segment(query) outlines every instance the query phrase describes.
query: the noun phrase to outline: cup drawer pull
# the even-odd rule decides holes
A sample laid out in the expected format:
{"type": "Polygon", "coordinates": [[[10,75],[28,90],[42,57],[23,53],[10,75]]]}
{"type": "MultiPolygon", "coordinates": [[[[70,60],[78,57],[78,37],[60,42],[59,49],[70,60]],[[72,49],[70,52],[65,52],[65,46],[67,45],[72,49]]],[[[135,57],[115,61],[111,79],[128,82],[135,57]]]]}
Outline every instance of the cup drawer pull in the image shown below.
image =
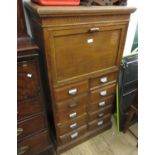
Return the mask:
{"type": "Polygon", "coordinates": [[[100,113],[99,112],[98,117],[103,117],[104,115],[104,113],[100,113]]]}
{"type": "Polygon", "coordinates": [[[105,106],[105,101],[100,102],[98,103],[99,107],[101,107],[105,106]]]}
{"type": "Polygon", "coordinates": [[[70,135],[71,139],[74,139],[78,137],[78,132],[76,132],[70,135]]]}
{"type": "Polygon", "coordinates": [[[17,131],[17,136],[21,135],[23,133],[23,129],[22,128],[18,128],[17,131]]]}
{"type": "Polygon", "coordinates": [[[70,128],[73,129],[77,128],[77,123],[74,123],[70,125],[70,128]]]}
{"type": "Polygon", "coordinates": [[[29,72],[26,76],[29,78],[32,78],[32,74],[30,73],[29,72]]]}
{"type": "Polygon", "coordinates": [[[73,118],[77,116],[77,113],[75,112],[71,113],[69,115],[70,118],[73,118]]]}
{"type": "Polygon", "coordinates": [[[90,28],[89,31],[92,32],[97,32],[101,29],[97,27],[92,27],[94,28],[90,28]]]}
{"type": "Polygon", "coordinates": [[[100,96],[106,96],[107,95],[107,91],[105,90],[100,92],[100,96]]]}
{"type": "Polygon", "coordinates": [[[69,108],[73,108],[78,106],[78,103],[74,102],[70,103],[68,106],[69,108]]]}
{"type": "Polygon", "coordinates": [[[17,148],[17,154],[20,155],[21,155],[28,151],[30,148],[29,146],[24,146],[17,148]]]}
{"type": "Polygon", "coordinates": [[[76,95],[78,91],[77,90],[75,87],[74,89],[70,89],[68,92],[69,95],[76,95]]]}
{"type": "Polygon", "coordinates": [[[99,126],[103,125],[103,120],[98,122],[97,121],[97,126],[99,126]]]}
{"type": "Polygon", "coordinates": [[[107,78],[108,77],[104,77],[100,78],[100,80],[101,83],[106,83],[108,81],[107,78]]]}

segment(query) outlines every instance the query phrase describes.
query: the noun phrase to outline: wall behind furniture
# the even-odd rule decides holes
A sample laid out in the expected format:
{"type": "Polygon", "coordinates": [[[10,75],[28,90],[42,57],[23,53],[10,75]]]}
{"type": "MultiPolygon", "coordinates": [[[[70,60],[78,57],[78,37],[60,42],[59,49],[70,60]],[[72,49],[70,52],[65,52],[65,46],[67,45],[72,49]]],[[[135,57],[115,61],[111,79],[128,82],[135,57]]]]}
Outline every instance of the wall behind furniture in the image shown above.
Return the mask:
{"type": "MultiPolygon", "coordinates": [[[[134,38],[135,30],[136,32],[136,27],[138,20],[138,14],[137,12],[139,11],[137,11],[131,15],[130,23],[129,26],[127,35],[126,44],[124,50],[123,56],[124,54],[124,56],[129,54],[131,51],[134,38]]],[[[131,6],[138,7],[138,2],[140,1],[136,0],[128,0],[128,6],[131,6]]],[[[25,13],[26,18],[26,22],[28,34],[31,36],[31,32],[30,27],[26,14],[25,13]]],[[[23,0],[23,2],[26,1],[31,1],[29,0],[23,0]]]]}

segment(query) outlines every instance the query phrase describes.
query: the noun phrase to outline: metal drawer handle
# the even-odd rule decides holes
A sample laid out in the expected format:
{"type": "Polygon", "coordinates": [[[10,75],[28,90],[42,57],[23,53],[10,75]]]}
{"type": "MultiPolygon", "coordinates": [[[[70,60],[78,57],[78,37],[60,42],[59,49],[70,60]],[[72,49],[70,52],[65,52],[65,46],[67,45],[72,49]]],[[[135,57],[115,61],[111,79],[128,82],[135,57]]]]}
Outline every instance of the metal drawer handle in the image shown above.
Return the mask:
{"type": "Polygon", "coordinates": [[[76,88],[72,89],[71,88],[68,92],[69,95],[74,95],[78,93],[76,92],[78,92],[76,88]]]}
{"type": "Polygon", "coordinates": [[[103,120],[98,122],[97,121],[97,126],[101,126],[103,124],[103,120]]]}
{"type": "Polygon", "coordinates": [[[100,102],[98,103],[99,107],[101,107],[105,106],[105,101],[100,102]]]}
{"type": "Polygon", "coordinates": [[[106,96],[107,95],[107,91],[105,90],[100,92],[100,96],[106,96]]]}
{"type": "Polygon", "coordinates": [[[30,148],[29,146],[23,146],[19,148],[17,148],[17,154],[20,155],[21,155],[28,151],[30,148]]]}
{"type": "Polygon", "coordinates": [[[22,128],[18,128],[17,131],[17,136],[21,135],[23,133],[23,129],[22,128]]]}
{"type": "Polygon", "coordinates": [[[74,123],[70,125],[70,128],[73,129],[77,128],[77,123],[74,123]]]}
{"type": "Polygon", "coordinates": [[[71,102],[68,106],[69,108],[73,108],[78,106],[78,103],[74,102],[72,104],[71,102]]]}
{"type": "Polygon", "coordinates": [[[71,139],[74,139],[78,137],[78,132],[76,132],[70,135],[71,139]]]}
{"type": "Polygon", "coordinates": [[[103,117],[104,115],[104,113],[100,113],[99,112],[98,117],[103,117]]]}
{"type": "Polygon", "coordinates": [[[75,112],[71,113],[69,115],[70,118],[73,118],[77,116],[77,113],[75,112]]]}
{"type": "Polygon", "coordinates": [[[32,74],[30,73],[29,72],[26,76],[29,78],[32,78],[32,74]]]}
{"type": "Polygon", "coordinates": [[[103,77],[101,78],[100,79],[101,84],[102,83],[106,83],[108,81],[107,77],[103,77]]]}
{"type": "Polygon", "coordinates": [[[89,31],[92,32],[98,32],[100,29],[97,27],[92,27],[94,28],[90,28],[89,31]]]}

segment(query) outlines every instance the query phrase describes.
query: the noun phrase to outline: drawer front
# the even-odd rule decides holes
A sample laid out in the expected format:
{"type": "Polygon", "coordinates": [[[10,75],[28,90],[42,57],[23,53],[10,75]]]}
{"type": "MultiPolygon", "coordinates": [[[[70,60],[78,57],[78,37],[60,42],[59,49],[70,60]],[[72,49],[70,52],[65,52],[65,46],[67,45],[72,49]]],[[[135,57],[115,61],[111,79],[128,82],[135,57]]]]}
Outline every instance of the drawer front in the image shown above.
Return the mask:
{"type": "Polygon", "coordinates": [[[86,25],[80,26],[75,28],[75,27],[57,31],[55,30],[49,30],[49,43],[47,44],[51,45],[52,60],[51,61],[55,64],[53,67],[55,80],[57,83],[61,82],[68,81],[72,78],[80,78],[80,76],[85,76],[91,74],[95,72],[99,72],[111,67],[116,67],[117,65],[118,57],[117,56],[119,52],[119,46],[120,40],[123,34],[121,29],[125,27],[121,25],[110,26],[106,26],[99,24],[97,26],[97,24],[92,27],[92,25],[86,25]],[[72,41],[72,43],[68,45],[68,41],[72,41]]]}
{"type": "Polygon", "coordinates": [[[116,82],[117,74],[115,71],[114,73],[112,73],[100,76],[101,77],[94,78],[90,80],[90,87],[93,88],[100,86],[103,86],[113,82],[116,82]]]}
{"type": "Polygon", "coordinates": [[[100,119],[98,119],[89,123],[88,124],[88,129],[90,130],[94,130],[94,129],[106,126],[106,123],[107,125],[110,121],[111,123],[111,115],[106,115],[104,118],[100,119]]]}
{"type": "Polygon", "coordinates": [[[58,113],[64,111],[70,111],[82,106],[86,106],[88,102],[88,95],[86,94],[82,95],[81,95],[72,99],[66,100],[61,102],[57,102],[56,105],[56,109],[58,113]]]}
{"type": "Polygon", "coordinates": [[[111,115],[112,110],[112,106],[110,105],[108,106],[107,106],[103,109],[96,111],[92,113],[89,113],[88,116],[88,120],[89,122],[93,121],[97,119],[101,119],[108,115],[111,115]]]}
{"type": "Polygon", "coordinates": [[[114,104],[113,103],[114,96],[112,95],[113,96],[108,96],[103,99],[96,102],[90,102],[89,107],[88,105],[88,110],[89,112],[93,112],[97,110],[104,109],[106,106],[114,104]]]}
{"type": "Polygon", "coordinates": [[[29,119],[27,119],[18,123],[17,130],[18,134],[19,134],[18,138],[22,138],[29,135],[44,129],[46,128],[46,123],[44,117],[46,116],[42,115],[38,115],[40,116],[36,116],[29,119]]]}
{"type": "Polygon", "coordinates": [[[33,155],[37,152],[38,152],[43,149],[49,145],[48,132],[46,131],[44,132],[43,132],[28,138],[23,140],[19,142],[18,141],[17,148],[18,146],[17,150],[19,155],[33,155]]]}
{"type": "Polygon", "coordinates": [[[55,100],[58,101],[63,101],[61,100],[72,98],[82,93],[84,93],[88,92],[88,81],[82,81],[84,82],[80,82],[75,84],[67,85],[67,86],[55,89],[55,100]]]}
{"type": "Polygon", "coordinates": [[[22,101],[23,102],[18,102],[17,110],[18,114],[17,117],[18,115],[18,120],[20,119],[24,119],[26,117],[39,113],[43,111],[42,103],[41,102],[41,98],[38,97],[33,99],[22,101]]]}
{"type": "Polygon", "coordinates": [[[80,127],[81,126],[86,124],[87,122],[87,115],[85,114],[83,115],[78,117],[73,120],[67,121],[68,122],[57,126],[57,128],[59,135],[63,135],[64,134],[72,131],[80,127]]]}
{"type": "Polygon", "coordinates": [[[113,95],[115,92],[115,84],[111,85],[105,86],[99,89],[97,89],[93,91],[91,91],[91,102],[92,102],[104,99],[106,96],[113,95]]]}
{"type": "Polygon", "coordinates": [[[65,143],[73,141],[86,133],[87,129],[87,128],[86,124],[85,126],[83,126],[79,128],[76,130],[74,130],[74,131],[64,135],[60,136],[59,137],[60,142],[61,144],[65,144],[65,143]]]}
{"type": "Polygon", "coordinates": [[[57,117],[57,123],[64,123],[65,121],[74,120],[72,119],[76,118],[81,115],[85,113],[86,113],[86,107],[84,106],[77,108],[71,111],[68,111],[64,113],[65,112],[61,113],[58,113],[56,117],[57,117]]]}
{"type": "Polygon", "coordinates": [[[39,78],[38,68],[37,70],[38,66],[37,61],[29,60],[31,61],[18,62],[17,71],[17,92],[18,90],[17,95],[18,93],[17,98],[19,100],[27,99],[38,95],[40,87],[39,86],[39,81],[38,76],[39,78]]]}

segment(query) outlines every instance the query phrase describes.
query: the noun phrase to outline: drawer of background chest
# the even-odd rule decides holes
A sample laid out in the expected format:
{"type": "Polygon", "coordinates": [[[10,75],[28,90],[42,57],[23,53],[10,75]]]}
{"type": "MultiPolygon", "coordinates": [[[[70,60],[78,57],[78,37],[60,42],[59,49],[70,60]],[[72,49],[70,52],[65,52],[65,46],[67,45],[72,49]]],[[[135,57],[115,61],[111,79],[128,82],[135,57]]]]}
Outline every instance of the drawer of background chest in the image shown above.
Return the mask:
{"type": "Polygon", "coordinates": [[[71,111],[67,111],[58,113],[56,115],[57,123],[64,123],[65,121],[74,120],[72,119],[76,118],[81,115],[85,113],[86,113],[86,107],[85,106],[81,106],[81,107],[75,109],[71,111]]]}
{"type": "Polygon", "coordinates": [[[96,90],[91,91],[91,102],[92,102],[104,99],[105,97],[111,95],[115,94],[115,84],[111,84],[113,85],[108,85],[103,87],[99,89],[94,89],[96,90]]]}
{"type": "Polygon", "coordinates": [[[111,115],[112,111],[112,105],[109,105],[105,107],[105,108],[94,112],[88,113],[88,121],[90,122],[97,119],[101,119],[107,116],[107,115],[111,115]]]}
{"type": "Polygon", "coordinates": [[[100,86],[103,86],[109,84],[113,82],[116,82],[117,76],[117,72],[113,72],[115,73],[111,73],[104,75],[101,76],[96,78],[92,78],[90,81],[90,87],[93,88],[100,86]]]}
{"type": "Polygon", "coordinates": [[[38,65],[36,60],[30,60],[28,61],[18,62],[17,69],[17,95],[18,93],[17,98],[19,100],[21,100],[33,97],[38,95],[39,89],[40,89],[39,82],[39,78],[38,65]]]}
{"type": "Polygon", "coordinates": [[[82,126],[76,130],[74,130],[74,131],[64,135],[60,136],[59,137],[60,143],[62,144],[66,144],[64,143],[70,142],[76,139],[85,134],[87,130],[87,126],[85,125],[86,126],[82,126]]]}
{"type": "Polygon", "coordinates": [[[110,96],[108,96],[104,98],[101,100],[94,102],[90,102],[88,107],[88,111],[91,112],[93,112],[100,109],[104,109],[106,106],[111,105],[112,106],[114,98],[114,96],[112,95],[110,96]]]}
{"type": "Polygon", "coordinates": [[[104,118],[94,120],[94,121],[88,123],[88,129],[91,130],[102,127],[106,126],[106,123],[107,125],[110,121],[111,123],[111,115],[107,114],[109,115],[104,116],[104,118]]]}
{"type": "Polygon", "coordinates": [[[41,98],[39,97],[35,98],[29,100],[21,101],[19,102],[18,100],[17,111],[18,115],[16,116],[18,116],[18,120],[21,120],[32,115],[34,115],[43,111],[43,107],[41,102],[42,102],[41,98]]]}
{"type": "Polygon", "coordinates": [[[59,135],[63,135],[64,134],[72,131],[80,127],[81,126],[86,124],[87,122],[87,115],[85,114],[83,115],[78,117],[72,120],[68,121],[65,123],[58,125],[57,128],[59,135]]]}
{"type": "Polygon", "coordinates": [[[61,112],[65,111],[69,111],[73,110],[82,106],[86,106],[88,102],[88,95],[86,94],[82,95],[81,95],[72,99],[69,99],[61,102],[57,102],[56,105],[56,110],[58,113],[61,112]]]}
{"type": "Polygon", "coordinates": [[[63,101],[61,100],[72,98],[80,94],[88,92],[88,81],[82,81],[84,82],[75,83],[77,84],[72,84],[59,88],[57,88],[54,90],[55,98],[56,101],[63,101]]]}
{"type": "Polygon", "coordinates": [[[17,150],[20,155],[33,155],[37,152],[38,152],[43,149],[49,145],[49,136],[47,131],[43,131],[45,132],[42,132],[38,134],[31,137],[25,139],[19,142],[18,142],[17,146],[17,150]]]}
{"type": "Polygon", "coordinates": [[[17,128],[18,138],[22,138],[29,135],[41,130],[45,129],[46,127],[46,123],[44,117],[46,117],[42,114],[43,115],[39,115],[25,120],[20,122],[18,122],[17,128]]]}

